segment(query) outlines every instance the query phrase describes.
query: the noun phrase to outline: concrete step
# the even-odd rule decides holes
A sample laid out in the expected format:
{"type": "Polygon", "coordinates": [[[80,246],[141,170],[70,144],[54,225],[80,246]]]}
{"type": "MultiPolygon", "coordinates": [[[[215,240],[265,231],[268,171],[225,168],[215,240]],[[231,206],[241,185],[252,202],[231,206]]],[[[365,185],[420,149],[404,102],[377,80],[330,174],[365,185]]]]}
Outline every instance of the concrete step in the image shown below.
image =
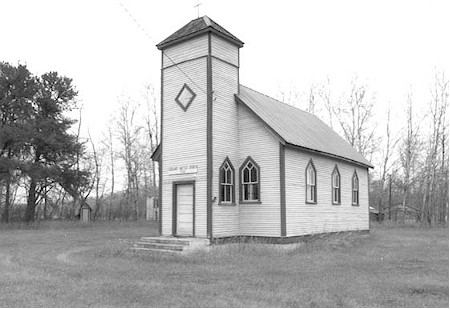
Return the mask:
{"type": "Polygon", "coordinates": [[[152,249],[159,249],[177,251],[182,251],[184,247],[183,245],[177,244],[158,243],[154,242],[141,241],[136,243],[136,246],[139,247],[147,248],[152,249]]]}
{"type": "Polygon", "coordinates": [[[180,253],[188,251],[194,251],[198,250],[202,248],[206,248],[210,244],[208,239],[190,238],[180,238],[163,236],[159,237],[141,237],[139,241],[133,245],[132,249],[135,251],[152,252],[159,252],[163,253],[172,252],[180,253]]]}
{"type": "Polygon", "coordinates": [[[186,239],[173,238],[153,237],[141,237],[141,242],[154,243],[168,244],[181,245],[186,245],[186,246],[190,245],[191,241],[186,239]]]}
{"type": "Polygon", "coordinates": [[[131,247],[131,251],[132,250],[135,252],[153,253],[170,254],[179,254],[183,251],[166,250],[162,249],[157,249],[138,247],[131,247]]]}

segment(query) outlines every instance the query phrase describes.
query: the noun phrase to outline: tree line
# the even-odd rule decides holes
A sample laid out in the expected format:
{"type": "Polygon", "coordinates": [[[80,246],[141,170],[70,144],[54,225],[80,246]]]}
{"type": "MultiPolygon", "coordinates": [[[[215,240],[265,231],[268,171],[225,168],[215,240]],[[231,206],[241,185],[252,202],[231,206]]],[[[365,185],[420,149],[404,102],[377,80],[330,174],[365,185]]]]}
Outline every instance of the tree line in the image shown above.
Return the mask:
{"type": "Polygon", "coordinates": [[[74,87],[71,79],[59,75],[55,72],[51,72],[38,76],[31,74],[25,65],[14,66],[1,61],[0,66],[0,180],[2,212],[2,221],[9,222],[13,194],[19,185],[26,189],[26,206],[23,220],[27,222],[34,221],[36,207],[47,194],[56,186],[63,188],[76,202],[84,202],[83,190],[89,182],[90,174],[88,170],[81,169],[79,163],[86,147],[79,140],[79,136],[69,133],[69,129],[75,124],[74,120],[67,117],[65,113],[75,108],[77,92],[74,87]]]}
{"type": "Polygon", "coordinates": [[[61,76],[55,72],[49,72],[39,76],[33,75],[24,64],[14,65],[0,61],[0,213],[2,222],[19,221],[31,222],[37,219],[74,219],[79,215],[81,205],[87,205],[92,209],[91,218],[99,220],[122,219],[137,219],[146,215],[146,198],[150,196],[157,197],[157,167],[150,157],[159,142],[157,95],[152,86],[145,87],[140,103],[124,96],[119,99],[119,108],[113,112],[110,121],[97,142],[88,131],[88,136],[83,136],[82,130],[83,120],[83,106],[76,101],[78,93],[71,78],[61,76]]]}
{"type": "Polygon", "coordinates": [[[413,89],[406,93],[404,102],[398,102],[403,108],[402,124],[397,118],[395,124],[401,128],[394,130],[390,107],[384,115],[376,115],[374,110],[377,100],[374,92],[356,76],[350,81],[348,90],[338,93],[332,86],[332,81],[328,77],[324,82],[312,84],[304,95],[294,87],[280,90],[277,97],[286,103],[299,107],[319,117],[338,133],[357,150],[372,162],[374,169],[370,171],[369,205],[380,212],[378,218],[404,222],[410,220],[432,224],[448,224],[449,182],[448,110],[450,86],[449,80],[444,71],[436,70],[429,88],[429,94],[424,105],[428,107],[425,112],[415,109],[419,102],[414,102],[413,89]]]}
{"type": "MultiPolygon", "coordinates": [[[[83,121],[83,106],[77,103],[77,92],[71,79],[51,72],[38,76],[31,74],[25,65],[11,65],[0,61],[0,209],[2,221],[19,220],[30,222],[36,219],[74,219],[79,213],[80,206],[87,204],[92,208],[92,218],[97,220],[136,219],[145,217],[147,197],[158,198],[158,168],[150,158],[159,143],[159,95],[151,85],[145,86],[140,98],[118,97],[118,107],[112,114],[98,141],[88,133],[85,137],[81,132],[83,121]],[[78,120],[67,116],[78,112],[78,120]]],[[[412,90],[404,95],[404,102],[398,102],[403,108],[402,124],[397,118],[394,123],[390,108],[384,115],[376,115],[374,108],[378,102],[374,91],[356,76],[351,80],[346,91],[337,92],[330,78],[310,86],[306,93],[301,93],[295,88],[279,91],[277,98],[318,116],[375,165],[370,172],[369,205],[380,212],[379,218],[404,222],[410,220],[445,225],[448,221],[448,111],[449,81],[444,71],[435,71],[429,91],[425,113],[416,109],[417,103],[412,90]]]]}

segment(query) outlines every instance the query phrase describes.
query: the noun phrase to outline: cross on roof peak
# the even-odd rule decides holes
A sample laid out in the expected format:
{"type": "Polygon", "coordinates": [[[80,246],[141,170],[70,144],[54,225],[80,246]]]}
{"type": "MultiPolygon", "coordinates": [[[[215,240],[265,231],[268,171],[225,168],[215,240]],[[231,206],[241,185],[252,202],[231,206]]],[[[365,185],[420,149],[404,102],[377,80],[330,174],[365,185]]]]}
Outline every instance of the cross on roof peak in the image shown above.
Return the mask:
{"type": "Polygon", "coordinates": [[[194,4],[194,8],[197,8],[197,16],[198,14],[197,18],[201,17],[200,16],[200,6],[203,4],[198,1],[200,0],[197,0],[195,6],[194,4]]]}

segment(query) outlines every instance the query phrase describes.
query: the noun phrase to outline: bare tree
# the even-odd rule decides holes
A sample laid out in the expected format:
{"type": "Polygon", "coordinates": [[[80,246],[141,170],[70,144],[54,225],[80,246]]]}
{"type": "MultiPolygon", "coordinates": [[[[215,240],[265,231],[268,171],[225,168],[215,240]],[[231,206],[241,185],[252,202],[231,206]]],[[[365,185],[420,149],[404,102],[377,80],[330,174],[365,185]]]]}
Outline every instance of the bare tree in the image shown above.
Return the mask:
{"type": "Polygon", "coordinates": [[[335,106],[334,106],[331,94],[331,82],[329,76],[328,78],[327,76],[326,83],[322,84],[320,88],[319,89],[318,94],[322,100],[325,109],[327,113],[328,123],[331,128],[333,128],[333,116],[336,112],[335,106]]]}
{"type": "Polygon", "coordinates": [[[132,103],[130,99],[124,99],[121,103],[118,114],[117,127],[118,140],[122,149],[120,156],[125,165],[127,177],[126,199],[128,208],[126,209],[132,208],[133,210],[134,219],[137,220],[138,216],[138,210],[139,182],[139,178],[141,170],[141,162],[140,144],[141,134],[143,127],[136,124],[135,115],[136,117],[137,106],[132,103]]]}
{"type": "Polygon", "coordinates": [[[112,220],[112,213],[113,201],[115,186],[115,160],[114,141],[114,137],[113,130],[111,124],[113,122],[112,120],[108,122],[107,131],[104,136],[102,143],[108,153],[109,157],[109,169],[111,174],[110,185],[110,190],[108,208],[108,220],[112,220]]]}
{"type": "Polygon", "coordinates": [[[437,205],[439,203],[444,204],[448,204],[448,195],[446,200],[439,198],[441,193],[436,190],[443,185],[439,184],[446,178],[448,179],[448,175],[442,179],[439,174],[440,170],[445,171],[446,160],[445,156],[446,128],[445,120],[448,106],[449,90],[449,82],[446,78],[444,72],[440,73],[436,72],[434,84],[431,90],[430,114],[431,126],[432,130],[428,139],[427,152],[425,167],[425,189],[423,197],[422,210],[422,220],[426,219],[431,226],[433,220],[437,217],[437,210],[445,208],[437,205]],[[439,162],[439,153],[442,146],[441,153],[445,153],[442,157],[442,162],[439,162]]]}
{"type": "Polygon", "coordinates": [[[277,87],[279,88],[278,93],[275,97],[282,102],[296,107],[300,107],[301,96],[300,92],[295,86],[291,84],[287,89],[282,87],[277,87]]]}
{"type": "MultiPolygon", "coordinates": [[[[103,193],[104,192],[100,193],[101,186],[100,184],[102,176],[103,157],[104,157],[103,153],[99,153],[92,138],[89,129],[88,134],[92,149],[92,159],[94,164],[95,170],[93,174],[93,179],[95,191],[95,209],[93,215],[93,219],[95,220],[99,214],[101,207],[101,201],[103,197],[103,193]]],[[[102,150],[99,151],[103,152],[102,150]]]]}
{"type": "MultiPolygon", "coordinates": [[[[379,182],[380,182],[379,188],[380,190],[378,200],[378,208],[382,218],[384,213],[383,201],[385,197],[385,184],[388,174],[392,167],[392,163],[391,161],[393,154],[393,150],[396,146],[399,140],[395,138],[393,140],[391,129],[391,112],[388,108],[387,115],[386,127],[385,136],[385,147],[380,150],[382,163],[381,166],[380,178],[379,182]]],[[[389,219],[391,219],[391,214],[390,203],[389,206],[389,219]]]]}
{"type": "Polygon", "coordinates": [[[317,84],[313,83],[313,85],[312,83],[309,90],[308,101],[308,105],[306,111],[311,114],[316,115],[319,113],[320,113],[320,106],[318,105],[319,87],[317,84]]]}
{"type": "MultiPolygon", "coordinates": [[[[153,86],[148,84],[145,88],[144,98],[146,103],[147,110],[144,119],[146,126],[146,131],[148,140],[150,144],[150,155],[155,151],[160,142],[160,131],[159,124],[160,126],[158,107],[158,96],[153,86]]],[[[152,179],[152,185],[155,186],[157,185],[157,172],[155,162],[151,160],[149,155],[146,161],[151,163],[152,179]]]]}
{"type": "Polygon", "coordinates": [[[406,133],[401,141],[400,149],[400,158],[403,174],[402,203],[403,213],[402,222],[405,223],[406,210],[406,206],[410,206],[409,201],[410,192],[415,171],[418,157],[420,144],[419,135],[420,126],[414,123],[413,116],[412,94],[410,92],[407,97],[407,106],[406,110],[407,120],[406,133]]]}
{"type": "Polygon", "coordinates": [[[377,142],[375,136],[376,126],[373,120],[373,114],[374,98],[369,96],[367,86],[359,84],[356,76],[351,83],[351,89],[349,94],[344,96],[340,101],[337,107],[333,108],[333,112],[338,122],[343,134],[344,138],[363,155],[370,159],[376,147],[377,142]]]}

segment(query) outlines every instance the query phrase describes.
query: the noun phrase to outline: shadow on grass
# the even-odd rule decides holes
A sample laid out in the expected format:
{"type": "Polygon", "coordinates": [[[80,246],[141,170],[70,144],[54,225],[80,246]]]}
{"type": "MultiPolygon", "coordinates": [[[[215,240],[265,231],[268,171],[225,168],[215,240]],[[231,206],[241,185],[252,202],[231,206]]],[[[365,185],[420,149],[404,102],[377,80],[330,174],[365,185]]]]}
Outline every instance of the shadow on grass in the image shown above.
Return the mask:
{"type": "Polygon", "coordinates": [[[91,221],[87,223],[82,222],[78,220],[47,220],[45,221],[37,221],[29,223],[24,222],[20,222],[4,223],[0,224],[0,230],[53,230],[76,229],[83,229],[121,227],[142,227],[152,225],[156,225],[156,223],[144,220],[133,221],[131,220],[123,220],[101,221],[91,221]]]}
{"type": "Polygon", "coordinates": [[[385,220],[381,222],[375,221],[371,221],[370,224],[370,228],[373,229],[422,229],[426,230],[431,229],[448,229],[448,224],[440,224],[430,225],[426,222],[418,222],[410,220],[409,220],[404,223],[403,223],[399,221],[385,220]]]}

